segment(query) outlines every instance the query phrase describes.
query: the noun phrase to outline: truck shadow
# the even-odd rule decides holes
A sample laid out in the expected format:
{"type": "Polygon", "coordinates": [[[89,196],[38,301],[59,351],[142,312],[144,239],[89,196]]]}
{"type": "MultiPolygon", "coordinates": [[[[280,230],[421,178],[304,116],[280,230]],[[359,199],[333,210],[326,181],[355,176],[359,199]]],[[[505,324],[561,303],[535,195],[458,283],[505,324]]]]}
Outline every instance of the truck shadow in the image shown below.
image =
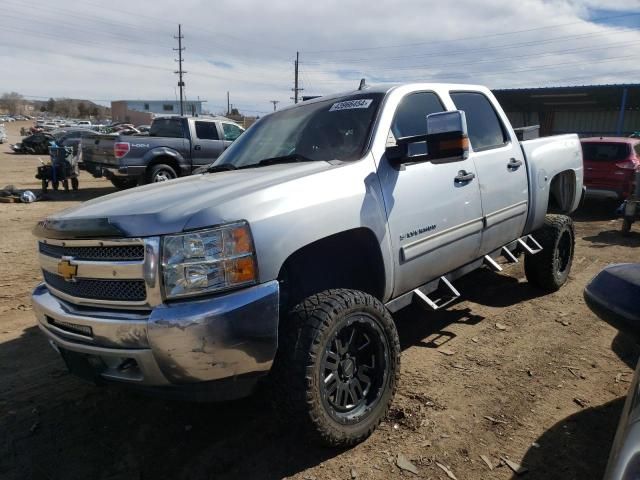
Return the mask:
{"type": "MultiPolygon", "coordinates": [[[[36,326],[23,331],[20,337],[0,344],[0,475],[4,479],[130,478],[215,479],[277,479],[291,476],[341,454],[340,450],[325,448],[309,442],[294,431],[295,427],[277,422],[265,395],[259,394],[244,400],[227,403],[188,403],[151,398],[122,389],[97,387],[84,383],[67,373],[61,359],[48,345],[36,326]]],[[[484,319],[469,308],[453,308],[430,313],[415,305],[395,314],[403,349],[417,344],[431,349],[441,346],[454,335],[445,330],[452,323],[476,324],[484,319]]],[[[512,278],[487,272],[478,272],[459,282],[466,298],[486,298],[486,274],[510,290],[500,294],[516,302],[536,294],[512,278]]]]}
{"type": "MultiPolygon", "coordinates": [[[[620,415],[624,405],[625,398],[621,397],[603,405],[582,410],[558,422],[535,441],[539,447],[530,446],[521,463],[529,469],[528,477],[549,480],[560,480],[573,479],[594,480],[603,478],[604,472],[620,415]]],[[[514,474],[512,480],[523,478],[514,474]]]]}
{"type": "Polygon", "coordinates": [[[622,245],[628,247],[636,248],[640,247],[640,227],[640,223],[634,223],[632,226],[632,231],[625,235],[619,230],[614,230],[600,231],[595,235],[583,237],[583,240],[593,243],[592,247],[597,248],[605,248],[611,246],[617,246],[622,245]],[[633,231],[634,227],[637,231],[633,231]]]}
{"type": "Polygon", "coordinates": [[[571,216],[575,222],[583,222],[609,220],[616,218],[616,210],[620,205],[622,201],[601,200],[587,199],[571,216]]]}
{"type": "MultiPolygon", "coordinates": [[[[48,191],[44,193],[40,201],[55,202],[83,202],[106,195],[117,192],[119,191],[109,183],[105,183],[103,187],[93,187],[83,188],[81,183],[79,190],[75,191],[72,190],[64,191],[61,185],[58,191],[53,191],[50,186],[48,191]]],[[[42,191],[38,189],[33,191],[39,196],[42,191]]]]}

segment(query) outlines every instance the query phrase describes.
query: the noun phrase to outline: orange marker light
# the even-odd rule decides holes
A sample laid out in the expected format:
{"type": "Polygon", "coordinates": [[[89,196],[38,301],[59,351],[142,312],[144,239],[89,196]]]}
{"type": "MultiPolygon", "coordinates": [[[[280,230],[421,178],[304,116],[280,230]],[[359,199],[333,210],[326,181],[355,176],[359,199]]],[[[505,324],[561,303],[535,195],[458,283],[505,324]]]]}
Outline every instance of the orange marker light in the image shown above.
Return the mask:
{"type": "Polygon", "coordinates": [[[244,226],[233,229],[231,233],[232,238],[234,243],[234,254],[248,253],[252,252],[251,240],[249,232],[247,226],[244,226]]]}
{"type": "Polygon", "coordinates": [[[239,284],[249,282],[255,280],[256,271],[253,257],[244,257],[227,262],[227,268],[228,282],[231,284],[239,284]]]}

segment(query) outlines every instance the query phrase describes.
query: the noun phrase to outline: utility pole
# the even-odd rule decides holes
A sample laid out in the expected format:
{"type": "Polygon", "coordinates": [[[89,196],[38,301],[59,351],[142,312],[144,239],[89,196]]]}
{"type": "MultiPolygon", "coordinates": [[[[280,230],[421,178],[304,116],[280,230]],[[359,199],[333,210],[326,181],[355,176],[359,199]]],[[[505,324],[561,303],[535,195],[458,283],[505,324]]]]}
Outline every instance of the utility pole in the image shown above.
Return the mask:
{"type": "Polygon", "coordinates": [[[299,88],[299,52],[296,52],[296,59],[294,63],[294,87],[292,90],[294,91],[294,95],[293,99],[295,104],[299,103],[298,102],[298,95],[300,91],[304,90],[303,88],[299,88]]]}
{"type": "Polygon", "coordinates": [[[273,110],[276,111],[276,107],[279,102],[280,104],[280,101],[276,100],[270,100],[270,101],[273,105],[273,110]]]}
{"type": "Polygon", "coordinates": [[[227,117],[230,113],[230,95],[228,90],[227,93],[227,117]]]}
{"type": "Polygon", "coordinates": [[[183,91],[185,84],[183,80],[183,75],[188,72],[183,71],[182,66],[183,61],[182,52],[186,49],[182,45],[182,40],[184,37],[181,32],[181,24],[179,24],[178,36],[173,38],[178,39],[178,48],[173,50],[178,52],[179,58],[176,60],[179,64],[179,70],[174,72],[174,73],[179,75],[179,79],[178,86],[180,90],[180,116],[184,115],[183,91]]]}

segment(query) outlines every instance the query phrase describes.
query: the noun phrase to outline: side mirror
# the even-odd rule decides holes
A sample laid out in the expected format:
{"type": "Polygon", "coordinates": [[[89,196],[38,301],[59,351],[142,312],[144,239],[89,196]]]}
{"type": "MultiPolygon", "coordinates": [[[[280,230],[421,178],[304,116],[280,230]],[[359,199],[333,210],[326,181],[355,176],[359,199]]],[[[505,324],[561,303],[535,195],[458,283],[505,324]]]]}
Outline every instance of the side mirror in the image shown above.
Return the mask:
{"type": "Polygon", "coordinates": [[[435,113],[427,116],[427,144],[429,160],[434,161],[454,161],[468,158],[469,148],[469,142],[467,132],[466,114],[462,111],[448,111],[446,112],[435,113]]]}
{"type": "Polygon", "coordinates": [[[407,137],[396,138],[396,145],[387,147],[386,156],[392,163],[411,163],[429,161],[436,163],[444,163],[458,161],[468,158],[469,146],[465,113],[461,111],[448,111],[426,115],[427,131],[426,135],[419,135],[407,137]],[[423,155],[409,155],[409,145],[421,142],[426,144],[427,153],[423,155]]]}
{"type": "Polygon", "coordinates": [[[584,298],[590,309],[600,318],[622,332],[634,338],[636,342],[640,344],[640,304],[637,300],[640,295],[640,264],[619,264],[606,267],[591,280],[584,289],[584,298]]]}

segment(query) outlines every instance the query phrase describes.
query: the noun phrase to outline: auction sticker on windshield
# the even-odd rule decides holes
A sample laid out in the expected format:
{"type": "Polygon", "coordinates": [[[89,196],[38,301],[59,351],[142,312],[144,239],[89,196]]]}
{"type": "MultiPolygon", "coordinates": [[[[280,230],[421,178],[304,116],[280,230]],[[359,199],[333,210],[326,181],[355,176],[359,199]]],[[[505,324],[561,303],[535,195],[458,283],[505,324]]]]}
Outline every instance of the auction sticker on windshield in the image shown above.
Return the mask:
{"type": "Polygon", "coordinates": [[[373,99],[357,99],[353,100],[338,102],[332,105],[329,111],[337,111],[349,109],[365,109],[369,107],[373,101],[373,99]]]}

